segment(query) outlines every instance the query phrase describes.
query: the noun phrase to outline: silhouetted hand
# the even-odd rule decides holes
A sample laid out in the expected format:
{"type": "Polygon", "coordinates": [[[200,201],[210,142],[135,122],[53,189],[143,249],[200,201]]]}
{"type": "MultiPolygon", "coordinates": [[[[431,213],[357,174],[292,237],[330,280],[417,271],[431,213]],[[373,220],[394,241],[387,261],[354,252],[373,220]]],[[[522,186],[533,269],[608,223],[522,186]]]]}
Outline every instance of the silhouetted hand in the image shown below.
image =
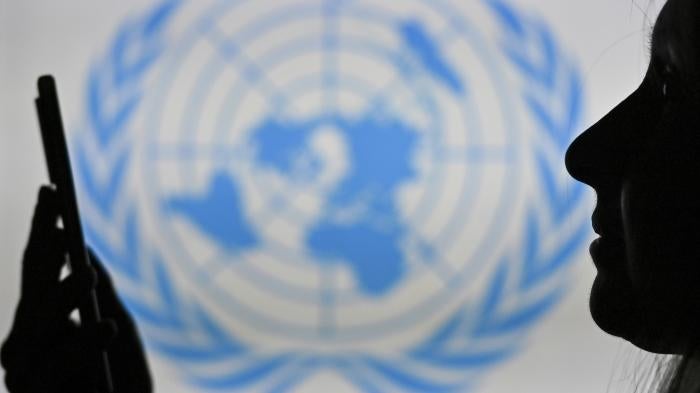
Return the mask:
{"type": "Polygon", "coordinates": [[[68,275],[65,279],[59,280],[61,270],[66,261],[66,247],[62,230],[56,225],[59,214],[59,208],[56,193],[48,187],[42,187],[32,223],[29,241],[24,253],[22,269],[21,295],[11,331],[2,347],[1,361],[6,373],[4,382],[11,393],[40,392],[95,392],[97,369],[95,360],[97,351],[107,350],[110,361],[113,383],[115,392],[143,393],[152,391],[151,380],[145,355],[134,323],[117,297],[108,275],[96,257],[90,253],[94,269],[68,275]],[[70,314],[92,289],[96,290],[103,319],[99,324],[90,327],[79,324],[70,318],[70,314]]]}

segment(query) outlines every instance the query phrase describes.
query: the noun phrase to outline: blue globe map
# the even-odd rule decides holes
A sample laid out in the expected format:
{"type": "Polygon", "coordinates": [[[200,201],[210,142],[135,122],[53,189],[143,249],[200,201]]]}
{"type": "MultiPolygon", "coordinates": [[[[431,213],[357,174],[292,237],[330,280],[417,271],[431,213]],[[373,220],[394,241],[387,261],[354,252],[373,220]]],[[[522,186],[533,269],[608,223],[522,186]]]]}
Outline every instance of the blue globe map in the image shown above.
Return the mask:
{"type": "MultiPolygon", "coordinates": [[[[419,133],[409,125],[397,118],[370,111],[353,117],[334,115],[326,115],[304,121],[280,119],[276,116],[264,119],[251,132],[252,145],[256,148],[255,164],[262,168],[272,169],[289,178],[312,182],[324,163],[311,150],[311,141],[315,132],[324,127],[331,127],[340,132],[350,156],[350,171],[328,196],[324,212],[307,231],[304,244],[319,263],[344,263],[351,269],[360,290],[369,295],[381,295],[389,291],[400,281],[405,270],[405,260],[400,244],[407,231],[395,205],[397,188],[416,177],[413,161],[419,142],[419,133]],[[341,213],[347,211],[355,212],[350,217],[341,213]]],[[[260,239],[255,228],[246,218],[236,179],[222,172],[215,174],[205,195],[175,197],[167,201],[171,210],[183,216],[227,250],[237,252],[257,247],[260,239]]],[[[463,92],[463,86],[456,73],[442,58],[439,48],[418,21],[408,21],[400,24],[399,31],[404,41],[429,73],[457,94],[463,92]]]]}
{"type": "MultiPolygon", "coordinates": [[[[392,289],[402,277],[405,261],[400,245],[405,229],[395,204],[397,188],[415,176],[411,161],[418,142],[418,134],[407,125],[396,119],[379,117],[369,114],[357,119],[334,118],[326,119],[313,119],[307,122],[285,122],[274,119],[265,119],[252,133],[253,143],[257,148],[255,159],[257,165],[273,169],[290,178],[304,177],[311,181],[321,162],[312,152],[310,146],[313,132],[323,126],[331,125],[341,131],[351,157],[351,166],[349,173],[331,193],[324,212],[306,233],[305,245],[320,262],[327,263],[336,261],[350,265],[360,289],[367,294],[380,295],[392,289]],[[359,212],[344,220],[341,213],[349,209],[359,212]]],[[[214,176],[206,195],[178,197],[169,200],[170,208],[186,217],[202,231],[228,250],[234,252],[258,246],[259,237],[254,227],[245,218],[236,180],[223,172],[214,176]]]]}

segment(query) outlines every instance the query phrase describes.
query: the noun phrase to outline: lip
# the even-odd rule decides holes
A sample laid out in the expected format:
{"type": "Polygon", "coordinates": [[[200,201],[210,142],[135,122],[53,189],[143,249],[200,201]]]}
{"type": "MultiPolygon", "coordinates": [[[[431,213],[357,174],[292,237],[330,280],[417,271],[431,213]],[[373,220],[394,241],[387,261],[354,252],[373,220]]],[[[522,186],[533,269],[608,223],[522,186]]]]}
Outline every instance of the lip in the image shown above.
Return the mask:
{"type": "Polygon", "coordinates": [[[614,270],[624,269],[626,255],[624,242],[618,238],[602,236],[594,240],[589,247],[589,252],[592,258],[593,262],[597,269],[614,270]]]}
{"type": "Polygon", "coordinates": [[[622,230],[620,221],[612,218],[618,216],[617,214],[613,214],[609,211],[603,212],[597,205],[591,217],[591,221],[594,232],[604,238],[617,238],[618,240],[622,240],[622,230]]]}

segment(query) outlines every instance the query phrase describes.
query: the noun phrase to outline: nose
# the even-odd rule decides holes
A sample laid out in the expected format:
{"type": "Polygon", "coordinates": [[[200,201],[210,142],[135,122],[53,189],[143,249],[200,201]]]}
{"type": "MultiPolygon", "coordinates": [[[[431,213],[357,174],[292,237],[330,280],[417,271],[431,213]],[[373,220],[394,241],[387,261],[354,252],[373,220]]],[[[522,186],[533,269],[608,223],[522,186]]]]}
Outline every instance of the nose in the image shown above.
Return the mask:
{"type": "Polygon", "coordinates": [[[639,88],[593,125],[577,137],[568,148],[565,157],[565,163],[567,170],[572,177],[595,188],[609,185],[611,181],[619,180],[623,176],[626,164],[634,145],[652,125],[654,105],[651,101],[647,87],[643,83],[639,88]]]}

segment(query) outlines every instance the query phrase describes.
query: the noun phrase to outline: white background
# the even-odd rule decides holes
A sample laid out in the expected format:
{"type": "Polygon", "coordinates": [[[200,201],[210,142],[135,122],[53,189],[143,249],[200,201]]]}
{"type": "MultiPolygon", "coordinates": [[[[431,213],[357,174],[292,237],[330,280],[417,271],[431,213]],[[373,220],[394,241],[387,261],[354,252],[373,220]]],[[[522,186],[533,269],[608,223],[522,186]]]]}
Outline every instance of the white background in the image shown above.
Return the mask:
{"type": "MultiPolygon", "coordinates": [[[[0,0],[0,335],[4,336],[9,330],[19,291],[19,267],[38,187],[46,179],[43,158],[33,105],[36,77],[45,73],[53,73],[59,82],[64,116],[68,124],[78,118],[83,104],[82,95],[87,67],[103,49],[125,16],[143,10],[149,3],[143,0],[98,1],[92,0],[0,0]]],[[[632,392],[636,368],[646,355],[621,340],[604,334],[593,323],[588,313],[587,296],[595,273],[588,257],[584,255],[574,265],[571,291],[562,303],[537,327],[529,338],[526,349],[506,364],[493,370],[485,379],[479,391],[492,393],[529,392],[632,392]]],[[[530,9],[542,15],[558,36],[560,44],[578,59],[584,78],[586,97],[585,122],[588,126],[633,90],[640,81],[646,66],[646,45],[649,21],[645,22],[645,11],[653,19],[660,4],[650,5],[644,0],[592,0],[580,1],[543,0],[512,0],[516,5],[530,9]]],[[[172,375],[176,370],[151,353],[157,392],[189,392],[194,390],[172,375]]],[[[301,391],[343,391],[343,387],[333,375],[318,375],[302,387],[301,391]]]]}

